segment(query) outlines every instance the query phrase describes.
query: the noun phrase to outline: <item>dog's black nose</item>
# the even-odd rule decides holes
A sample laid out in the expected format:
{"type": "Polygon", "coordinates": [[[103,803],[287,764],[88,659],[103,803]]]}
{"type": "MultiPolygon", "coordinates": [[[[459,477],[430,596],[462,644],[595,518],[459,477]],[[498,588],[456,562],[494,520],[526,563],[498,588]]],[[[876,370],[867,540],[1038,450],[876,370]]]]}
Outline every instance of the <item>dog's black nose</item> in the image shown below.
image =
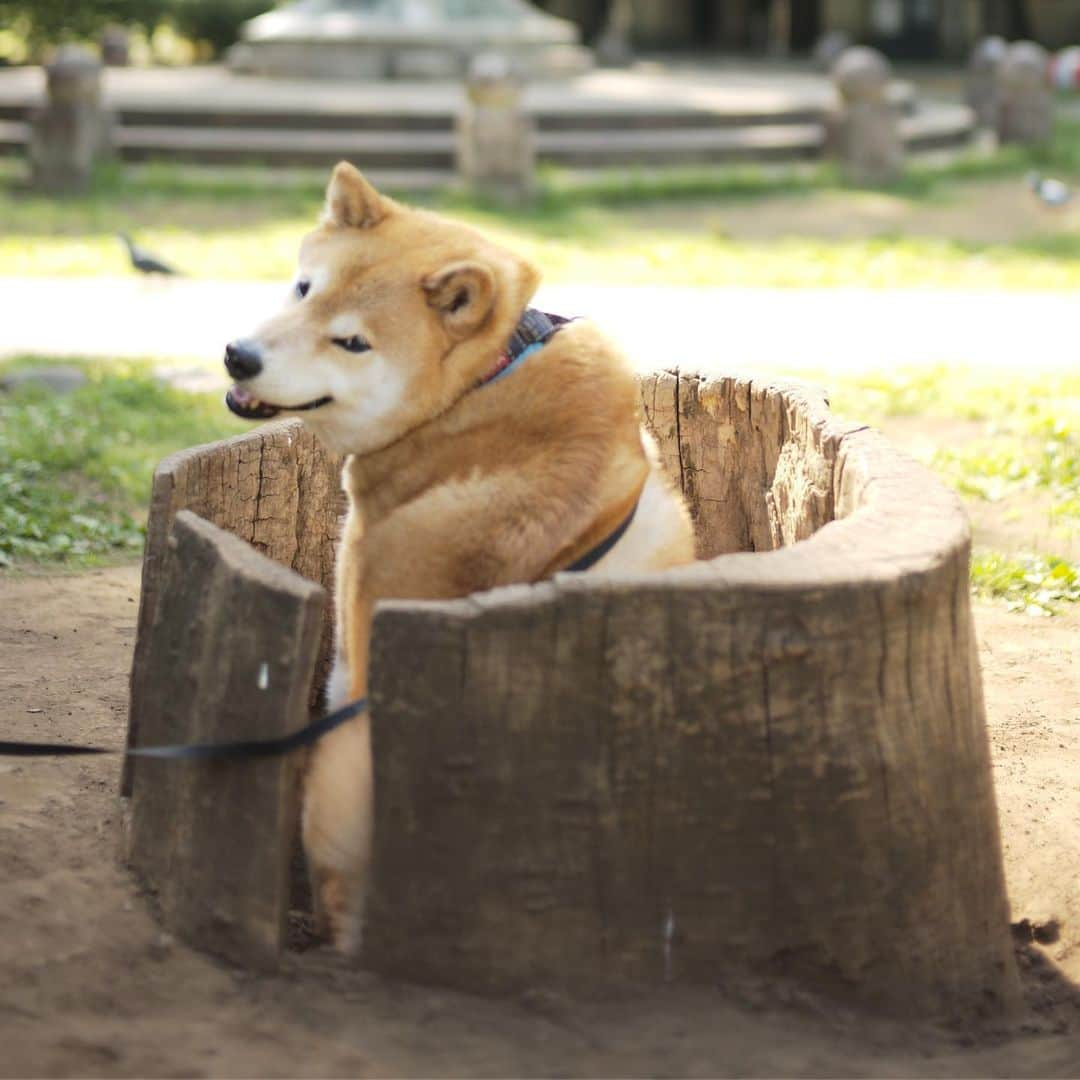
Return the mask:
{"type": "Polygon", "coordinates": [[[226,346],[225,355],[225,365],[230,375],[237,380],[241,380],[251,378],[260,373],[263,365],[257,347],[247,341],[237,341],[226,346]]]}

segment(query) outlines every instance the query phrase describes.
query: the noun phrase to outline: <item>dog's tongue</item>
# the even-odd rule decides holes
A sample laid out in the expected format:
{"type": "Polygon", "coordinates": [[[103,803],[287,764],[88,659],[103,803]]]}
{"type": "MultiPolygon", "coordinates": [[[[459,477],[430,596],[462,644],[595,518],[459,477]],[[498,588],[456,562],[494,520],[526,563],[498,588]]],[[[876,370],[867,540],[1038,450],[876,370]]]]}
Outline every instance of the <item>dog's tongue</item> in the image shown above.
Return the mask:
{"type": "Polygon", "coordinates": [[[235,403],[241,407],[248,407],[252,406],[256,403],[257,399],[247,390],[238,385],[234,385],[231,390],[231,395],[235,403]]]}

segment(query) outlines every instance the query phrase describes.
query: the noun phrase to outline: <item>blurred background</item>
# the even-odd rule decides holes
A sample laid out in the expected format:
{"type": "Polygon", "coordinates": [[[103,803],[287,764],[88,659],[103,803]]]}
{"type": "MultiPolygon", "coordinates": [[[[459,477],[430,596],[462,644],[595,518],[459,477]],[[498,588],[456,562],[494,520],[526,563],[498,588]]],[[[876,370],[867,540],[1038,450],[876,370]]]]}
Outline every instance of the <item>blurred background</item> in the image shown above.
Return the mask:
{"type": "Polygon", "coordinates": [[[1080,594],[1078,561],[1080,369],[1071,294],[1080,280],[1080,222],[1072,186],[1080,181],[1080,0],[426,0],[84,0],[0,0],[0,566],[75,565],[136,557],[153,464],[171,450],[238,430],[220,403],[222,346],[269,314],[288,290],[299,239],[316,219],[329,166],[347,157],[390,193],[465,218],[534,259],[544,271],[541,305],[601,322],[641,368],[672,367],[805,377],[827,385],[836,412],[876,425],[960,490],[976,526],[975,590],[1029,616],[1068,616],[1080,594]]]}

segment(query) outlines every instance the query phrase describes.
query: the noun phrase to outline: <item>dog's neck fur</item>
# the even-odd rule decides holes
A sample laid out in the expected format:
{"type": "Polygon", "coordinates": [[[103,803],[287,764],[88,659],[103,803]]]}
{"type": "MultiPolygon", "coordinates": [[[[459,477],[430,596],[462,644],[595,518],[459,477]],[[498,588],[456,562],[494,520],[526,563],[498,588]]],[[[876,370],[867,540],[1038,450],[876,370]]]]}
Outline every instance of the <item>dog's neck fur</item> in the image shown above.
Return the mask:
{"type": "MultiPolygon", "coordinates": [[[[347,458],[343,479],[346,492],[369,528],[433,488],[505,469],[522,468],[552,454],[551,430],[560,431],[559,453],[588,456],[596,466],[587,472],[592,490],[580,490],[571,497],[595,503],[595,514],[605,522],[614,515],[614,528],[634,504],[648,470],[636,418],[636,384],[630,371],[587,324],[575,324],[563,330],[507,379],[480,386],[474,370],[469,372],[467,386],[447,410],[437,413],[384,449],[347,458]],[[570,382],[578,382],[593,402],[606,403],[607,422],[597,424],[598,415],[576,416],[565,404],[576,395],[567,393],[570,382]],[[489,459],[492,443],[503,451],[498,461],[489,459]],[[627,459],[639,465],[626,470],[627,459]],[[611,484],[615,475],[621,476],[621,483],[611,484]]],[[[482,357],[476,370],[484,372],[498,353],[489,346],[478,351],[482,357]]],[[[501,325],[494,340],[502,341],[509,333],[501,325]]],[[[580,485],[581,470],[572,470],[580,485]]]]}

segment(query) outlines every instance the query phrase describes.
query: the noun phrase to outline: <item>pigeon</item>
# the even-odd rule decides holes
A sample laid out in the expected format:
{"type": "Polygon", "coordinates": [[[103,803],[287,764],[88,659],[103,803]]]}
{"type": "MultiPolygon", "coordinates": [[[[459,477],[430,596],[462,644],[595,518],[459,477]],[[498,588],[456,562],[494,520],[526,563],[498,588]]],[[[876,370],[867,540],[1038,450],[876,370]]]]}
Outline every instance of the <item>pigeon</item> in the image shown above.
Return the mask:
{"type": "Polygon", "coordinates": [[[150,275],[177,276],[179,272],[154,256],[133,242],[127,234],[118,234],[120,239],[126,246],[132,267],[141,274],[150,275]]]}
{"type": "Polygon", "coordinates": [[[1071,201],[1073,194],[1069,187],[1062,181],[1057,179],[1043,176],[1036,172],[1032,172],[1027,175],[1027,183],[1031,190],[1044,206],[1050,209],[1055,210],[1063,208],[1071,201]]]}

